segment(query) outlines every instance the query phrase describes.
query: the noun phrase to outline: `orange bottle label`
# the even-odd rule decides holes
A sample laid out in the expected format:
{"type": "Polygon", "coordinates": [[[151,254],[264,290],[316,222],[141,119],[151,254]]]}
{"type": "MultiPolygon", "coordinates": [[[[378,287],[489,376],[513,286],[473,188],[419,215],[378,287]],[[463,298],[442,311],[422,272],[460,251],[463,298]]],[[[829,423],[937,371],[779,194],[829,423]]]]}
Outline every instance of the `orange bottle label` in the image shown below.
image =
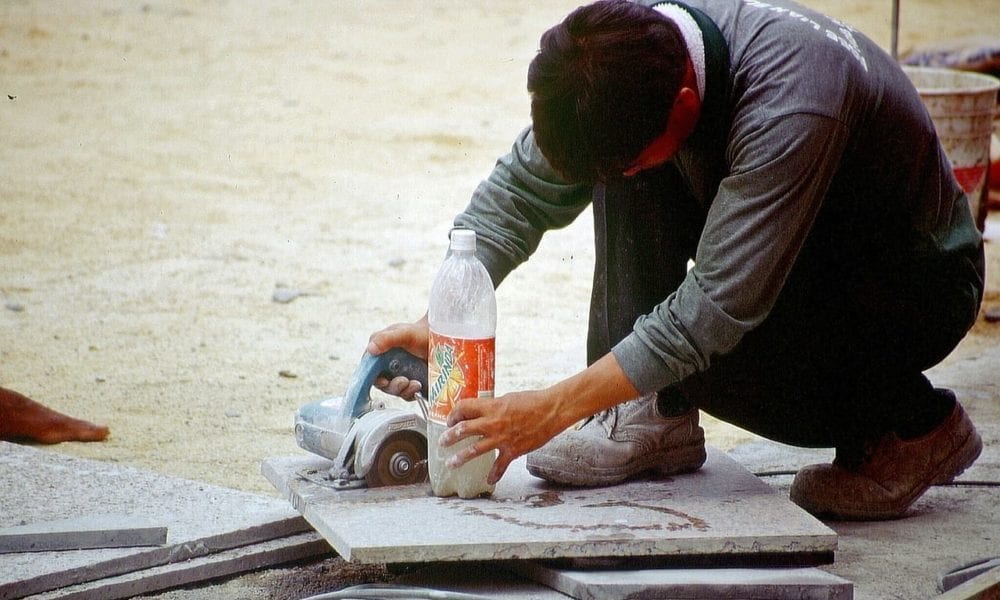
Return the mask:
{"type": "Polygon", "coordinates": [[[428,377],[430,412],[430,418],[442,422],[446,421],[451,410],[459,400],[466,398],[493,397],[494,391],[495,347],[495,338],[473,339],[447,337],[431,331],[428,358],[428,377]]]}

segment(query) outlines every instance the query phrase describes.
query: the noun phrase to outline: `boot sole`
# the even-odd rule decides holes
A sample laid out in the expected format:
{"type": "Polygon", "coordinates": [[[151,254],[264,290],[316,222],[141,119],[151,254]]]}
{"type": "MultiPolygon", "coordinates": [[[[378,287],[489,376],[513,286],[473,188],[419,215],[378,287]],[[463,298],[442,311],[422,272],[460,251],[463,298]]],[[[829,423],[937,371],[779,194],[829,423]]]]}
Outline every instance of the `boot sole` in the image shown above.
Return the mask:
{"type": "Polygon", "coordinates": [[[655,472],[661,475],[672,475],[691,472],[700,468],[706,460],[704,441],[683,446],[676,446],[665,450],[636,457],[624,465],[602,469],[598,468],[568,470],[531,464],[527,466],[528,473],[554,483],[583,487],[601,487],[620,483],[648,472],[655,472]]]}

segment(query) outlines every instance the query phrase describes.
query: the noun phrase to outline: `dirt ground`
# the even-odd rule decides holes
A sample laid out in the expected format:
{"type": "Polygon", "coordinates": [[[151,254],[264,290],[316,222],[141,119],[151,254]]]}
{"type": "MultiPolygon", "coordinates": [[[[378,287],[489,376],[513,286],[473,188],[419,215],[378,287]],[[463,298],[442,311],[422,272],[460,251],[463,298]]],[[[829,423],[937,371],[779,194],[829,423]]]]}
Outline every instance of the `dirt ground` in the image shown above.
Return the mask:
{"type": "MultiPolygon", "coordinates": [[[[373,329],[421,315],[452,217],[528,119],[524,74],[541,33],[577,2],[429,3],[165,2],[22,2],[0,5],[0,296],[0,383],[65,412],[109,424],[113,434],[104,444],[63,444],[55,450],[258,492],[273,491],[257,472],[261,457],[295,452],[291,415],[304,402],[342,392],[373,329]],[[280,288],[303,294],[287,304],[272,300],[280,288]]],[[[536,256],[499,290],[498,391],[544,385],[581,367],[592,257],[588,214],[572,226],[549,236],[536,256]]],[[[1000,11],[985,11],[980,0],[947,3],[903,1],[899,48],[982,33],[1000,35],[1000,11]]],[[[810,2],[889,46],[890,2],[810,2]]],[[[711,428],[715,443],[724,445],[742,433],[722,426],[711,428]]],[[[965,344],[991,343],[995,328],[984,327],[965,344]]]]}
{"type": "MultiPolygon", "coordinates": [[[[578,4],[577,0],[479,2],[244,2],[99,0],[86,3],[9,0],[0,4],[0,369],[0,382],[58,410],[111,425],[111,438],[100,444],[62,444],[52,450],[262,493],[274,493],[258,471],[261,458],[297,452],[291,428],[294,410],[304,403],[343,391],[372,330],[421,315],[453,216],[528,119],[525,71],[541,32],[578,4]],[[275,291],[295,296],[290,302],[275,302],[275,291]]],[[[582,367],[592,252],[589,214],[547,238],[536,256],[499,289],[498,392],[545,385],[582,367]]],[[[1000,7],[995,0],[902,0],[900,49],[978,34],[1000,37],[1000,7]]],[[[807,0],[889,47],[891,1],[807,0]]],[[[971,353],[1000,339],[1000,327],[981,321],[957,352],[971,353]]],[[[991,241],[988,307],[1000,305],[1000,253],[991,241]]],[[[709,441],[725,448],[749,435],[713,421],[709,441]]]]}

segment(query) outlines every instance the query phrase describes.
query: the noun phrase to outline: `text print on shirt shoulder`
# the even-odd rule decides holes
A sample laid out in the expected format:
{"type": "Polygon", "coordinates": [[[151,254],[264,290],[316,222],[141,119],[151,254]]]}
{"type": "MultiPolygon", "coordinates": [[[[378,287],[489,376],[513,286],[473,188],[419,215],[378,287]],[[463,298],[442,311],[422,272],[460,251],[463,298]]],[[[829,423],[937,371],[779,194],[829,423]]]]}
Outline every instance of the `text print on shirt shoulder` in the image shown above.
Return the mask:
{"type": "Polygon", "coordinates": [[[855,58],[867,73],[868,69],[867,62],[854,36],[854,29],[847,25],[830,17],[826,17],[830,23],[831,27],[825,27],[808,16],[788,8],[777,6],[770,3],[758,0],[742,0],[746,7],[766,10],[782,16],[808,24],[815,31],[823,33],[827,39],[839,44],[855,58]]]}

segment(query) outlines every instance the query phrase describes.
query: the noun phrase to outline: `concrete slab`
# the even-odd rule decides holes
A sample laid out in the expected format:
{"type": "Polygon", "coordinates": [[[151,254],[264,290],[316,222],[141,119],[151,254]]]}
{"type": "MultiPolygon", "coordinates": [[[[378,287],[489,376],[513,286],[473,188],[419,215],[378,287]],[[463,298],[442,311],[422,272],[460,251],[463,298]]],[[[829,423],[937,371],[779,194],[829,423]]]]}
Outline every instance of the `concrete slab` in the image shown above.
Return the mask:
{"type": "Polygon", "coordinates": [[[948,591],[966,582],[967,581],[994,569],[1000,569],[1000,557],[980,560],[956,568],[939,576],[938,588],[943,591],[948,591]]]}
{"type": "Polygon", "coordinates": [[[971,579],[939,596],[939,600],[994,600],[1000,597],[1000,567],[996,567],[971,579]]]}
{"type": "Polygon", "coordinates": [[[279,564],[330,554],[333,550],[315,531],[222,551],[188,560],[67,587],[33,596],[31,600],[116,600],[168,589],[279,564]]]}
{"type": "MultiPolygon", "coordinates": [[[[947,361],[928,371],[928,376],[936,386],[952,389],[965,408],[983,440],[984,450],[975,464],[956,479],[958,485],[970,485],[979,482],[1000,482],[1000,381],[997,377],[997,367],[1000,363],[1000,345],[985,348],[979,353],[969,356],[958,353],[947,361]]],[[[809,464],[830,462],[834,456],[833,449],[818,449],[798,448],[759,438],[754,441],[729,449],[728,455],[754,473],[793,472],[809,464]]]]}
{"type": "Polygon", "coordinates": [[[104,514],[33,523],[0,529],[0,553],[27,552],[153,546],[166,544],[167,528],[141,516],[104,514]]]}
{"type": "Polygon", "coordinates": [[[776,474],[792,474],[804,466],[816,463],[828,463],[833,460],[835,453],[833,449],[820,449],[800,448],[783,444],[762,438],[758,438],[753,441],[741,444],[728,450],[727,455],[731,457],[753,473],[761,477],[772,476],[776,474]]]}
{"type": "Polygon", "coordinates": [[[853,583],[815,568],[753,568],[683,569],[599,570],[564,569],[533,562],[518,562],[515,571],[578,600],[621,600],[639,598],[698,599],[703,598],[756,600],[851,600],[853,596],[853,583]]]}
{"type": "MultiPolygon", "coordinates": [[[[930,598],[938,595],[937,583],[940,575],[962,564],[997,555],[997,534],[1000,530],[1000,511],[996,510],[996,488],[967,486],[935,486],[916,502],[903,519],[888,521],[866,522],[831,522],[827,524],[839,534],[836,563],[822,567],[827,571],[855,583],[855,597],[861,599],[902,598],[930,598]]],[[[787,495],[792,477],[767,477],[768,483],[787,495]]]]}
{"type": "MultiPolygon", "coordinates": [[[[1000,479],[1000,382],[996,375],[1000,366],[1000,346],[993,346],[973,355],[958,354],[928,373],[934,384],[952,389],[965,407],[983,439],[984,449],[976,463],[952,483],[934,486],[899,520],[867,523],[847,522],[828,524],[840,535],[836,562],[825,569],[854,583],[857,598],[927,598],[938,595],[937,577],[958,565],[997,555],[997,534],[1000,530],[1000,515],[996,502],[996,486],[1000,479]]],[[[754,472],[795,471],[806,464],[830,461],[833,451],[794,448],[765,440],[759,440],[733,449],[729,455],[754,472]]],[[[784,496],[788,493],[792,480],[790,474],[763,478],[784,496]]]]}
{"type": "Polygon", "coordinates": [[[322,485],[328,461],[307,456],[265,460],[261,468],[267,477],[344,558],[363,563],[412,563],[444,561],[617,557],[655,557],[662,563],[694,556],[711,557],[714,562],[745,561],[748,556],[774,558],[799,565],[831,561],[838,542],[834,532],[717,450],[710,449],[706,465],[696,473],[670,478],[641,480],[607,488],[585,489],[554,486],[527,474],[522,459],[514,463],[491,497],[468,500],[432,497],[428,484],[366,490],[338,491],[322,485]]]}
{"type": "Polygon", "coordinates": [[[0,442],[0,481],[8,482],[0,491],[0,527],[19,526],[34,522],[59,518],[85,517],[96,512],[114,512],[147,518],[168,528],[167,544],[157,547],[6,554],[0,555],[0,600],[23,597],[79,583],[208,555],[222,550],[302,533],[310,529],[300,516],[279,499],[237,491],[106,463],[66,456],[50,451],[0,442]]]}
{"type": "MultiPolygon", "coordinates": [[[[452,562],[422,565],[411,572],[396,578],[393,582],[392,586],[402,586],[406,589],[432,590],[465,594],[472,594],[496,600],[571,600],[571,597],[551,588],[515,573],[509,569],[509,563],[505,564],[493,562],[452,562]]],[[[411,598],[422,597],[412,593],[411,598]]]]}
{"type": "MultiPolygon", "coordinates": [[[[782,444],[761,438],[734,447],[726,452],[729,456],[758,476],[766,476],[778,474],[793,474],[806,465],[818,463],[830,463],[835,455],[834,449],[819,449],[799,448],[782,444]]],[[[1000,481],[1000,424],[984,418],[974,423],[984,442],[983,451],[975,463],[950,484],[941,484],[955,486],[974,485],[978,482],[993,482],[1000,481]]],[[[975,411],[970,411],[972,418],[976,418],[975,411]]]]}

